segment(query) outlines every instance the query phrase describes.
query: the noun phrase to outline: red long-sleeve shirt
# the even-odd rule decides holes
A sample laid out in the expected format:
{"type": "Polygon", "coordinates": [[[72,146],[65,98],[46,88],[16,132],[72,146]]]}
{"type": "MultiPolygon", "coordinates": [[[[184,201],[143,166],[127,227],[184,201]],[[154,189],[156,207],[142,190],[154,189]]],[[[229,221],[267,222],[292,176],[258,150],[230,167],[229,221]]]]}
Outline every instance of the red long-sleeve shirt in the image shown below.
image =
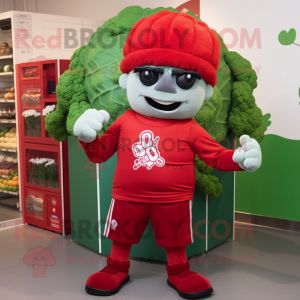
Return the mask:
{"type": "Polygon", "coordinates": [[[102,136],[91,143],[80,142],[90,161],[96,163],[106,162],[117,150],[118,161],[113,181],[112,197],[119,200],[148,203],[177,202],[193,199],[195,184],[195,171],[194,166],[195,154],[208,165],[221,171],[238,171],[242,170],[232,159],[234,150],[229,150],[223,147],[210,137],[208,133],[192,119],[186,120],[170,120],[146,117],[137,113],[131,109],[117,119],[102,136]]]}

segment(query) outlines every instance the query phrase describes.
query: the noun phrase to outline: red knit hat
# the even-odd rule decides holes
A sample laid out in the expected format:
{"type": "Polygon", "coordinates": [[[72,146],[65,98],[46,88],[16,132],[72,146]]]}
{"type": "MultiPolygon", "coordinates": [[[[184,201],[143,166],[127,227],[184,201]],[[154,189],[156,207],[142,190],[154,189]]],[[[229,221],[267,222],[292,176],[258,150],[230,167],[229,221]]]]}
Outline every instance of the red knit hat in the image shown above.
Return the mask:
{"type": "Polygon", "coordinates": [[[167,66],[198,72],[203,79],[210,85],[215,86],[217,81],[216,71],[218,68],[220,56],[220,47],[218,38],[215,32],[208,27],[205,23],[196,19],[190,15],[185,13],[179,13],[168,11],[161,11],[153,15],[143,18],[136,23],[131,30],[128,36],[123,49],[124,58],[120,65],[121,73],[128,73],[138,66],[148,65],[167,66]]]}

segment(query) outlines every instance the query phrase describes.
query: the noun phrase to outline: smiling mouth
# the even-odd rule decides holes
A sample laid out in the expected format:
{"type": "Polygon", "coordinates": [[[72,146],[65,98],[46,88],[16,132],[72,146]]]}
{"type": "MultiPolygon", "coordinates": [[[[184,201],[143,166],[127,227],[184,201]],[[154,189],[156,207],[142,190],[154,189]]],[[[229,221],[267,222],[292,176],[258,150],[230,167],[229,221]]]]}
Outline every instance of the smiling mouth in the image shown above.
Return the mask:
{"type": "Polygon", "coordinates": [[[161,101],[148,97],[144,96],[148,104],[153,107],[159,110],[166,111],[171,111],[175,110],[180,106],[182,102],[163,101],[161,101]]]}

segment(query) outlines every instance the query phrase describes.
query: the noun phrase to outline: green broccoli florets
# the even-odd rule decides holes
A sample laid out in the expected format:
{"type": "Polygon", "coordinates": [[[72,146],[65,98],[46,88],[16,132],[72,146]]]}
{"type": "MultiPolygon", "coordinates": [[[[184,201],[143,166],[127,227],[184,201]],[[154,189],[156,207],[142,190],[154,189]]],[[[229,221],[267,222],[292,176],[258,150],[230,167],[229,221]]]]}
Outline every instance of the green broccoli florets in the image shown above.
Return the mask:
{"type": "Polygon", "coordinates": [[[70,134],[74,135],[73,130],[75,123],[80,116],[87,110],[91,108],[92,108],[90,104],[88,102],[84,101],[80,102],[76,102],[71,104],[69,110],[69,112],[67,118],[67,130],[70,134]]]}
{"type": "MultiPolygon", "coordinates": [[[[217,177],[207,174],[199,172],[196,172],[196,184],[201,192],[211,195],[214,197],[219,197],[222,191],[222,186],[219,182],[217,177]]],[[[196,166],[195,169],[197,171],[196,166]]]]}
{"type": "Polygon", "coordinates": [[[232,106],[228,122],[229,125],[235,135],[235,136],[239,137],[244,134],[246,134],[255,139],[260,143],[264,137],[264,133],[267,129],[264,124],[263,117],[261,109],[257,107],[253,94],[253,89],[247,82],[243,81],[237,81],[233,83],[232,98],[232,106]]]}
{"type": "Polygon", "coordinates": [[[257,76],[256,72],[252,69],[252,67],[251,63],[236,52],[231,52],[229,51],[225,53],[224,52],[224,56],[226,61],[234,75],[237,81],[243,81],[247,82],[254,90],[257,86],[257,76]]]}
{"type": "Polygon", "coordinates": [[[79,56],[86,46],[83,46],[75,51],[71,59],[71,62],[68,70],[61,75],[59,79],[59,83],[56,90],[57,97],[60,104],[63,109],[68,110],[71,104],[75,102],[87,101],[86,91],[84,87],[85,71],[85,66],[80,62],[79,56]]]}
{"type": "Polygon", "coordinates": [[[54,137],[54,139],[58,141],[62,141],[66,140],[69,134],[66,129],[66,123],[68,112],[68,111],[61,109],[59,103],[56,109],[56,110],[49,114],[45,117],[45,128],[47,132],[51,133],[54,137]]]}

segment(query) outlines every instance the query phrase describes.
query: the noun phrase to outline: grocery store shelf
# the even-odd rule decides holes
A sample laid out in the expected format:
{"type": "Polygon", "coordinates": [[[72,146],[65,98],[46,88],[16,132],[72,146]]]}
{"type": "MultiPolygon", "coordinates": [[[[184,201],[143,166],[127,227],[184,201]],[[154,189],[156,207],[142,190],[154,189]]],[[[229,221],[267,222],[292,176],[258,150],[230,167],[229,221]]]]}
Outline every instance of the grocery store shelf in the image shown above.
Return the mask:
{"type": "Polygon", "coordinates": [[[15,99],[8,99],[0,98],[0,103],[15,103],[15,99]]]}
{"type": "Polygon", "coordinates": [[[16,119],[10,119],[12,120],[8,119],[0,119],[0,123],[16,123],[16,119]]]}
{"type": "Polygon", "coordinates": [[[12,59],[13,57],[13,55],[3,55],[5,56],[0,56],[0,60],[3,59],[12,59]]]}
{"type": "Polygon", "coordinates": [[[20,195],[18,194],[20,193],[11,191],[0,189],[0,192],[14,195],[20,195]]]}
{"type": "Polygon", "coordinates": [[[1,71],[0,76],[5,77],[10,77],[14,75],[14,72],[2,72],[1,71]]]}
{"type": "Polygon", "coordinates": [[[0,175],[1,178],[8,178],[8,175],[0,175]]]}
{"type": "Polygon", "coordinates": [[[17,152],[17,149],[1,148],[0,147],[0,151],[11,152],[17,152]]]}

